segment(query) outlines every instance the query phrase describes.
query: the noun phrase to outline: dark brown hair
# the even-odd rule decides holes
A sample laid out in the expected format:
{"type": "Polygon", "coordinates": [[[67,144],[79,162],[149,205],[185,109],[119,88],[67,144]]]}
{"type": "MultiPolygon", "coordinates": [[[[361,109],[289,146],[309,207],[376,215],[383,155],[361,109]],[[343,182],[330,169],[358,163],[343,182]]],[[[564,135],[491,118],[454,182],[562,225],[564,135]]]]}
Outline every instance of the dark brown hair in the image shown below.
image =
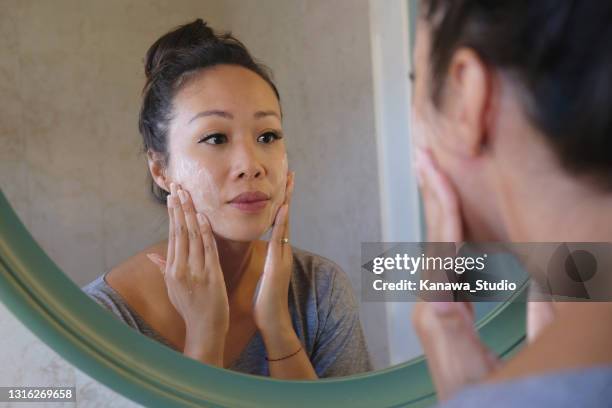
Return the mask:
{"type": "MultiPolygon", "coordinates": [[[[152,151],[160,153],[166,166],[170,157],[167,148],[168,127],[171,119],[173,98],[183,85],[196,73],[204,69],[223,64],[237,65],[248,69],[257,74],[269,84],[280,102],[278,90],[272,81],[269,69],[255,60],[241,42],[229,33],[217,34],[200,18],[190,23],[180,26],[159,38],[147,51],[145,59],[146,82],[144,87],[139,120],[139,130],[143,138],[144,152],[152,151]]],[[[165,204],[168,193],[151,180],[151,191],[155,200],[165,204]]]]}
{"type": "Polygon", "coordinates": [[[543,133],[559,157],[565,168],[575,174],[586,174],[601,180],[606,188],[612,188],[612,73],[612,1],[590,0],[420,0],[421,15],[431,26],[431,64],[432,98],[438,106],[444,87],[444,78],[454,52],[460,47],[470,47],[490,66],[512,75],[523,89],[525,97],[524,108],[531,122],[543,133]]]}

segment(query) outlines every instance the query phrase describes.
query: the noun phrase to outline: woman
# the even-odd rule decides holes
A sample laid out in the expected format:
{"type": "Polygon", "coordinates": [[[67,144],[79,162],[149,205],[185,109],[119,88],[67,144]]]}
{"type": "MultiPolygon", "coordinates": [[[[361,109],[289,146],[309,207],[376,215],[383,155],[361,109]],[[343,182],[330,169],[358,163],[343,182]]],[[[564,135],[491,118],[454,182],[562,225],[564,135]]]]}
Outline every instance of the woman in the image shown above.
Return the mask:
{"type": "MultiPolygon", "coordinates": [[[[537,242],[612,242],[612,116],[609,111],[612,101],[612,51],[609,40],[612,36],[612,7],[611,2],[558,0],[519,1],[515,0],[475,1],[422,0],[415,51],[414,117],[420,149],[415,162],[425,203],[429,240],[451,242],[474,241],[537,242]]],[[[443,407],[512,406],[594,407],[611,405],[612,397],[612,302],[572,303],[535,303],[528,305],[528,345],[506,363],[498,362],[476,336],[469,306],[462,303],[420,303],[415,309],[413,320],[424,347],[440,400],[451,398],[443,407]]]]}
{"type": "Polygon", "coordinates": [[[289,173],[281,123],[281,110],[278,92],[265,68],[255,62],[242,44],[229,34],[217,35],[200,19],[161,36],[148,51],[145,64],[146,79],[139,125],[148,159],[154,195],[169,208],[169,239],[148,248],[85,287],[87,293],[135,329],[199,361],[244,372],[286,379],[314,379],[318,377],[343,376],[370,370],[371,366],[358,316],[358,309],[347,276],[329,260],[289,246],[289,210],[295,177],[289,173]],[[271,238],[268,243],[258,239],[272,227],[271,238]]]}

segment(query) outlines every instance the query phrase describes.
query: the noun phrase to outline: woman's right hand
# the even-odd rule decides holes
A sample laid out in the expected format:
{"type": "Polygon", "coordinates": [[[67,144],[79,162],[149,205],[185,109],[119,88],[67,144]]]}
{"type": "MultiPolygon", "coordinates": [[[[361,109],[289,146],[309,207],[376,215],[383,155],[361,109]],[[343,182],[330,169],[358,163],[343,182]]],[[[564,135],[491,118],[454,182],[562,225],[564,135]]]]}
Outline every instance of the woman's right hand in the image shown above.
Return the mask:
{"type": "MultiPolygon", "coordinates": [[[[467,386],[482,381],[500,365],[500,361],[482,342],[474,326],[474,315],[472,306],[466,302],[434,302],[417,302],[413,308],[412,319],[416,332],[420,339],[427,359],[427,364],[437,391],[439,401],[445,400],[467,386]]],[[[422,194],[428,229],[428,241],[437,242],[460,243],[464,241],[463,227],[458,197],[449,179],[438,166],[430,152],[418,150],[415,165],[422,194]]]]}
{"type": "Polygon", "coordinates": [[[196,213],[191,197],[188,192],[171,182],[171,194],[167,197],[169,217],[169,232],[167,256],[166,260],[154,254],[147,255],[160,269],[164,277],[170,301],[184,320],[186,328],[184,354],[205,363],[222,366],[225,341],[229,326],[229,305],[224,276],[221,269],[216,244],[209,221],[204,214],[196,213]]]}

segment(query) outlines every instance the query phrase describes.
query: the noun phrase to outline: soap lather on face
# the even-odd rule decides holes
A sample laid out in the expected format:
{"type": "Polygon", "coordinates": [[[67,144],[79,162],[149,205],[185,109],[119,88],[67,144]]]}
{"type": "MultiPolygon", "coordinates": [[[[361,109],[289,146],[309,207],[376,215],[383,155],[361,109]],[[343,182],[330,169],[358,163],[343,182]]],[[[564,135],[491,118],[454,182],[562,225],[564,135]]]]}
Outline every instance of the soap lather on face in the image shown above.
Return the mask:
{"type": "Polygon", "coordinates": [[[230,65],[225,65],[202,71],[178,92],[173,103],[174,112],[169,131],[169,158],[167,173],[170,180],[179,184],[190,193],[196,209],[208,217],[215,233],[229,240],[248,241],[257,239],[269,229],[285,196],[288,166],[280,119],[280,108],[276,96],[270,86],[256,74],[244,68],[230,65]],[[244,211],[230,202],[240,193],[261,191],[270,199],[261,210],[244,211]],[[190,119],[202,112],[217,112],[200,116],[194,120],[190,119]]]}

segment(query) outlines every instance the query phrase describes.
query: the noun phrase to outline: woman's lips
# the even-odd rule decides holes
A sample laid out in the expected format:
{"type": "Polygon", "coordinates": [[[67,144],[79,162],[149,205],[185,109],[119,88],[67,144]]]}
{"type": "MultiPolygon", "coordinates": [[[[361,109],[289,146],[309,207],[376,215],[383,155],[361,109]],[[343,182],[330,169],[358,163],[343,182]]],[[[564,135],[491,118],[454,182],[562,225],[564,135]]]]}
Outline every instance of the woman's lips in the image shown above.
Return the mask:
{"type": "Polygon", "coordinates": [[[244,212],[251,213],[257,213],[263,210],[267,205],[269,201],[265,200],[263,201],[236,203],[231,203],[232,206],[244,212]]]}
{"type": "Polygon", "coordinates": [[[258,191],[253,192],[247,192],[240,194],[231,200],[229,203],[231,205],[235,208],[247,213],[257,213],[263,210],[268,204],[270,200],[270,197],[262,192],[258,191]]]}

